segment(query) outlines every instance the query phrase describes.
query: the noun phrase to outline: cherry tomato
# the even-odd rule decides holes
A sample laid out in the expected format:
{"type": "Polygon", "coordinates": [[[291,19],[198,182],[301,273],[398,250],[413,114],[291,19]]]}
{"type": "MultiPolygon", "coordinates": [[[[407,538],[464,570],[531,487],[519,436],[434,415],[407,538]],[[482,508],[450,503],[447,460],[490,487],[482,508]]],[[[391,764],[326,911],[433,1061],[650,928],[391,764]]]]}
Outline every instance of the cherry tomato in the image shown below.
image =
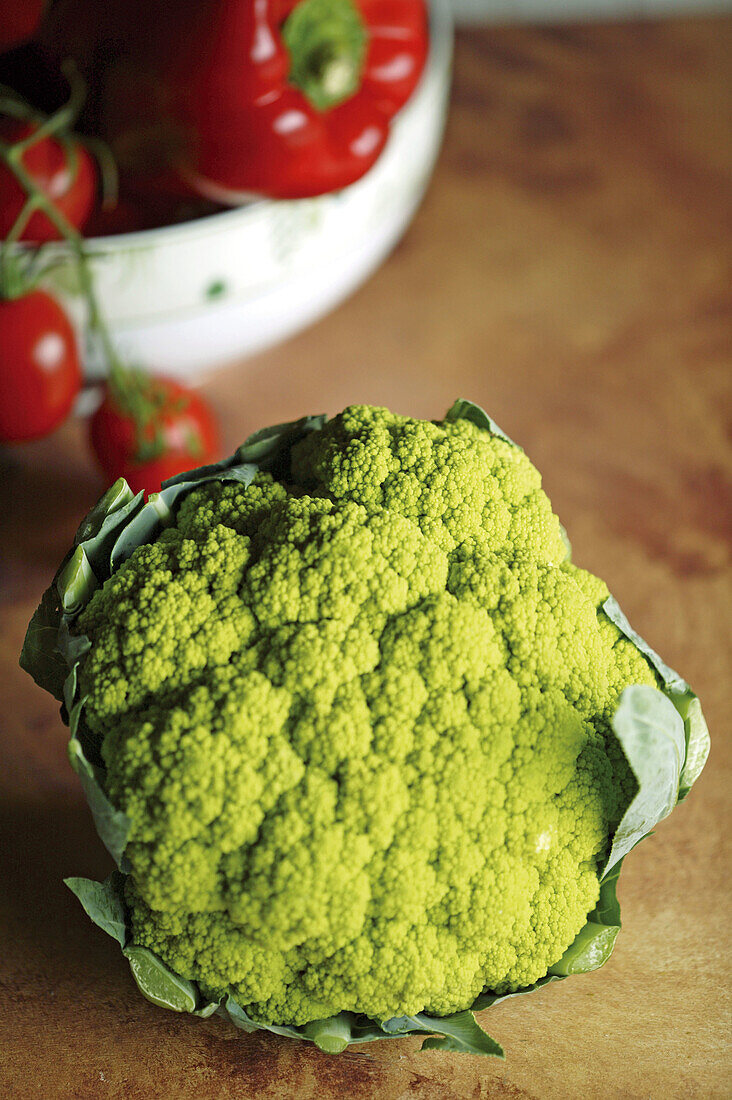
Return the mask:
{"type": "Polygon", "coordinates": [[[41,437],[51,432],[66,418],[79,391],[82,379],[75,334],[69,319],[59,304],[44,291],[36,290],[21,297],[0,301],[0,442],[14,442],[41,437]]]}
{"type": "Polygon", "coordinates": [[[174,380],[155,376],[150,379],[145,398],[155,411],[140,425],[110,384],[106,388],[104,399],[90,421],[90,441],[100,466],[111,483],[121,476],[126,479],[133,491],[159,491],[163,481],[187,470],[214,462],[219,456],[219,432],[213,412],[201,396],[174,380]]]}
{"type": "MultiPolygon", "coordinates": [[[[75,143],[76,169],[74,174],[69,154],[63,143],[52,137],[47,137],[30,146],[22,157],[23,165],[35,182],[56,207],[76,229],[82,229],[95,207],[97,183],[94,161],[82,145],[75,143]]],[[[7,167],[0,165],[0,238],[6,237],[18,216],[26,200],[25,192],[7,167]]],[[[39,210],[32,214],[21,236],[21,240],[39,243],[60,239],[61,235],[43,212],[39,210]]],[[[34,131],[34,124],[12,118],[5,117],[0,120],[0,138],[7,143],[18,142],[34,131]]]]}

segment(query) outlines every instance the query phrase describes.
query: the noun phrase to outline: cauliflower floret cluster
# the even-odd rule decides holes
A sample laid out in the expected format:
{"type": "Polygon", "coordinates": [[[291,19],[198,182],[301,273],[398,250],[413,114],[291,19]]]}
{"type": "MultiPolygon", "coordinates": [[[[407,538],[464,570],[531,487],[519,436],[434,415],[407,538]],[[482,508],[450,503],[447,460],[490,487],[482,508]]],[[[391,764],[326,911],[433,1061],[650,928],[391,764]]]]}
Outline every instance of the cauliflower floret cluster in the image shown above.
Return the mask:
{"type": "Polygon", "coordinates": [[[606,586],[572,564],[538,474],[520,449],[464,420],[434,424],[369,407],[352,407],[293,447],[286,483],[260,472],[251,486],[213,481],[190,492],[157,542],[140,547],[94,596],[76,625],[92,642],[80,674],[88,725],[101,739],[109,797],[130,819],[128,897],[134,942],[154,950],[172,969],[212,992],[228,991],[256,1019],[297,1025],[350,1009],[380,1019],[426,1011],[440,1016],[468,1007],[483,988],[508,992],[537,981],[571,944],[599,897],[598,866],[635,783],[610,729],[609,720],[625,685],[657,682],[649,663],[601,612],[606,586]]]}

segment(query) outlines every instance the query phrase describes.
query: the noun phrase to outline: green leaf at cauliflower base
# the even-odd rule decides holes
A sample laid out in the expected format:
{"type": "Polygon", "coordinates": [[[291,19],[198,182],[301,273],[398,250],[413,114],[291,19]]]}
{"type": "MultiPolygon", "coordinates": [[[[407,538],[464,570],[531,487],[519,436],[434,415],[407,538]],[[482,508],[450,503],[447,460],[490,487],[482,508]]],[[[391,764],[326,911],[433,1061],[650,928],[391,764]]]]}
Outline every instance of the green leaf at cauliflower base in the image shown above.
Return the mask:
{"type": "MultiPolygon", "coordinates": [[[[124,478],[119,478],[103,495],[87,514],[77,530],[74,542],[75,546],[96,540],[106,527],[106,522],[109,516],[119,512],[135,500],[135,496],[124,478]]],[[[142,499],[139,493],[136,498],[142,499]]]]}
{"type": "Polygon", "coordinates": [[[300,1027],[269,1024],[254,1020],[229,996],[219,1010],[238,1027],[246,1031],[261,1029],[285,1036],[312,1041],[324,1053],[341,1053],[348,1045],[392,1038],[399,1038],[428,1034],[421,1049],[441,1049],[450,1051],[503,1057],[503,1050],[479,1025],[470,1009],[444,1017],[433,1017],[422,1013],[411,1017],[399,1017],[380,1022],[352,1012],[342,1012],[330,1018],[311,1022],[300,1027]]]}
{"type": "Polygon", "coordinates": [[[58,577],[57,584],[62,610],[67,615],[72,615],[86,606],[99,584],[82,545],[76,547],[70,559],[58,577]]]}
{"type": "Polygon", "coordinates": [[[485,1032],[476,1020],[472,1010],[466,1010],[443,1017],[437,1017],[422,1013],[409,1017],[400,1017],[387,1021],[382,1025],[384,1030],[393,1034],[410,1035],[426,1032],[430,1035],[422,1044],[422,1050],[437,1049],[461,1053],[479,1054],[504,1058],[503,1048],[485,1032]]]}
{"type": "Polygon", "coordinates": [[[586,973],[599,968],[610,958],[620,926],[609,926],[588,921],[559,961],[548,968],[551,974],[563,977],[573,974],[586,973]]]}
{"type": "Polygon", "coordinates": [[[609,871],[660,821],[668,815],[677,803],[686,747],[683,720],[671,701],[658,689],[645,685],[634,685],[624,690],[612,719],[612,727],[638,783],[638,789],[616,830],[604,871],[609,871]]]}
{"type": "Polygon", "coordinates": [[[269,1024],[253,1020],[246,1012],[231,996],[227,996],[219,1009],[220,1014],[231,1021],[236,1027],[247,1032],[258,1030],[265,1030],[272,1033],[293,1038],[303,1039],[302,1029],[294,1026],[269,1024]]]}
{"type": "Polygon", "coordinates": [[[480,428],[520,449],[518,444],[513,441],[480,406],[466,399],[459,398],[451,407],[446,414],[444,420],[448,422],[454,422],[461,419],[468,420],[480,428]]]}
{"type": "Polygon", "coordinates": [[[115,871],[102,883],[93,880],[75,877],[65,878],[64,883],[76,896],[87,914],[93,922],[114,939],[124,948],[128,937],[128,933],[124,900],[124,882],[125,876],[115,871]]]}
{"type": "Polygon", "coordinates": [[[172,971],[155,955],[146,948],[133,945],[124,949],[124,954],[128,961],[137,986],[146,998],[156,1005],[179,1012],[195,1012],[197,1005],[197,994],[193,984],[177,975],[172,971]]]}
{"type": "Polygon", "coordinates": [[[283,452],[289,453],[294,442],[314,431],[320,430],[326,422],[326,415],[320,414],[313,416],[306,416],[297,421],[276,425],[259,430],[249,436],[236,452],[239,462],[256,463],[259,468],[266,469],[276,462],[283,452]]]}
{"type": "Polygon", "coordinates": [[[123,478],[118,480],[100,499],[83,519],[76,533],[73,547],[64,558],[49,588],[45,591],[28,627],[20,657],[20,665],[42,687],[60,701],[63,697],[63,688],[70,666],[59,648],[59,632],[64,622],[64,605],[73,603],[80,609],[107,575],[103,567],[105,546],[118,528],[126,523],[142,500],[142,493],[135,498],[123,478]],[[76,568],[71,564],[79,550],[76,568]],[[82,576],[86,577],[86,584],[82,586],[82,576]]]}
{"type": "Polygon", "coordinates": [[[311,1041],[326,1053],[340,1053],[348,1044],[365,1042],[374,1039],[387,1037],[378,1023],[358,1014],[344,1011],[334,1016],[299,1026],[269,1023],[253,1019],[231,996],[227,996],[220,1006],[219,1013],[240,1029],[248,1032],[263,1030],[286,1037],[311,1041]]]}
{"type": "MultiPolygon", "coordinates": [[[[127,527],[143,506],[143,492],[133,495],[124,479],[120,478],[107,492],[96,507],[82,523],[77,533],[75,555],[83,553],[95,577],[97,584],[103,584],[111,573],[110,562],[111,550],[121,531],[127,527]],[[109,508],[106,514],[102,514],[102,506],[106,500],[109,508]]],[[[68,613],[72,614],[84,607],[93,594],[94,588],[91,584],[87,590],[78,592],[79,599],[73,600],[72,594],[65,591],[66,585],[63,574],[59,574],[56,582],[62,602],[68,613]]],[[[74,576],[70,572],[69,581],[74,576]]]]}
{"type": "Polygon", "coordinates": [[[21,668],[30,674],[36,683],[59,701],[63,699],[63,686],[68,672],[68,668],[64,659],[58,650],[57,643],[61,611],[56,590],[52,587],[45,591],[28,627],[19,660],[21,668]]]}
{"type": "Polygon", "coordinates": [[[337,1054],[342,1052],[353,1041],[351,1023],[344,1013],[326,1019],[311,1022],[303,1026],[303,1036],[312,1040],[319,1049],[326,1053],[337,1054]]]}
{"type": "Polygon", "coordinates": [[[72,767],[79,777],[94,819],[95,825],[100,838],[120,869],[126,871],[127,867],[124,855],[130,828],[130,822],[126,815],[111,804],[103,790],[101,769],[90,763],[85,754],[80,741],[72,736],[68,746],[68,755],[72,767]]]}
{"type": "Polygon", "coordinates": [[[349,1045],[387,1039],[429,1034],[421,1049],[440,1049],[503,1057],[503,1049],[483,1031],[470,1010],[443,1017],[431,1017],[424,1013],[410,1017],[400,1017],[381,1022],[356,1013],[345,1011],[326,1019],[314,1021],[301,1026],[277,1025],[255,1020],[230,996],[221,1004],[220,1013],[241,1029],[248,1032],[260,1029],[284,1036],[312,1041],[324,1053],[338,1054],[349,1045]]]}
{"type": "Polygon", "coordinates": [[[710,735],[698,697],[690,690],[682,697],[674,697],[672,701],[679,712],[684,722],[686,738],[686,754],[684,767],[681,775],[678,802],[684,800],[704,768],[710,749],[710,735]]]}
{"type": "Polygon", "coordinates": [[[698,698],[684,679],[666,664],[642,637],[633,629],[614,597],[609,597],[602,606],[602,610],[614,624],[648,659],[661,679],[665,692],[683,719],[686,745],[684,766],[680,778],[678,801],[683,800],[700,774],[706,762],[710,748],[710,736],[698,698]]]}
{"type": "Polygon", "coordinates": [[[623,860],[616,862],[610,871],[606,872],[602,879],[599,899],[595,909],[588,919],[607,926],[620,928],[621,924],[620,913],[620,908],[616,893],[617,884],[621,869],[623,860]]]}

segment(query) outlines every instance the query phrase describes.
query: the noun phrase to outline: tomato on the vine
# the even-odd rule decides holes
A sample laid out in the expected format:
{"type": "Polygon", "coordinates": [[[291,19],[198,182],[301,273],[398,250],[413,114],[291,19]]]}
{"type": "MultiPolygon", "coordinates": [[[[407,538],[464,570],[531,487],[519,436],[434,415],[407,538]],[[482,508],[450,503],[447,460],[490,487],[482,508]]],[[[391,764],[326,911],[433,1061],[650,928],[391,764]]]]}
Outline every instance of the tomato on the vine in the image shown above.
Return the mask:
{"type": "MultiPolygon", "coordinates": [[[[22,164],[38,188],[75,229],[82,230],[95,208],[97,187],[97,175],[94,161],[83,145],[71,138],[61,140],[51,135],[31,144],[22,156],[22,164]]],[[[17,179],[6,165],[0,164],[0,239],[7,237],[28,197],[17,179]]],[[[42,243],[60,239],[61,235],[43,211],[37,209],[29,219],[20,237],[24,242],[42,243]]],[[[4,116],[0,121],[0,138],[8,144],[15,144],[33,133],[37,127],[35,123],[4,116]]]]}
{"type": "Polygon", "coordinates": [[[0,301],[0,442],[16,442],[41,437],[53,431],[67,416],[80,389],[82,378],[75,334],[67,315],[55,299],[42,290],[34,290],[19,297],[0,301]]]}
{"type": "Polygon", "coordinates": [[[89,428],[91,444],[103,471],[111,482],[123,476],[134,491],[159,491],[163,481],[191,468],[211,463],[219,457],[219,434],[214,414],[200,394],[171,379],[128,371],[117,372],[106,386],[103,401],[91,419],[89,428]]]}

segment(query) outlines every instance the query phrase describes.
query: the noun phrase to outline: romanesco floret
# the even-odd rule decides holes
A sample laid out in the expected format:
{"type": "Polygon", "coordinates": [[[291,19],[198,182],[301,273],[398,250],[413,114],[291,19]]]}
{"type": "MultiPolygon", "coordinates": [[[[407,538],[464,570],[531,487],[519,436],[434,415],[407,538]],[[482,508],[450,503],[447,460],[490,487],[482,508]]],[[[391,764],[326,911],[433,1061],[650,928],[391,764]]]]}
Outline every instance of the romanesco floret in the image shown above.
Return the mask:
{"type": "Polygon", "coordinates": [[[381,1019],[425,1011],[441,1015],[468,1007],[484,987],[502,993],[531,984],[564,954],[598,900],[598,863],[633,792],[634,780],[610,729],[610,716],[625,685],[657,682],[650,664],[601,612],[606,586],[568,562],[562,532],[534,468],[520,449],[464,420],[436,424],[397,416],[383,409],[353,406],[294,446],[287,482],[259,472],[251,486],[213,481],[190,492],[158,541],[138,548],[94,596],[76,625],[92,642],[80,672],[88,725],[101,740],[109,798],[130,817],[128,898],[134,942],[150,948],[177,972],[212,991],[228,990],[255,1020],[300,1024],[348,1009],[381,1019]]]}

